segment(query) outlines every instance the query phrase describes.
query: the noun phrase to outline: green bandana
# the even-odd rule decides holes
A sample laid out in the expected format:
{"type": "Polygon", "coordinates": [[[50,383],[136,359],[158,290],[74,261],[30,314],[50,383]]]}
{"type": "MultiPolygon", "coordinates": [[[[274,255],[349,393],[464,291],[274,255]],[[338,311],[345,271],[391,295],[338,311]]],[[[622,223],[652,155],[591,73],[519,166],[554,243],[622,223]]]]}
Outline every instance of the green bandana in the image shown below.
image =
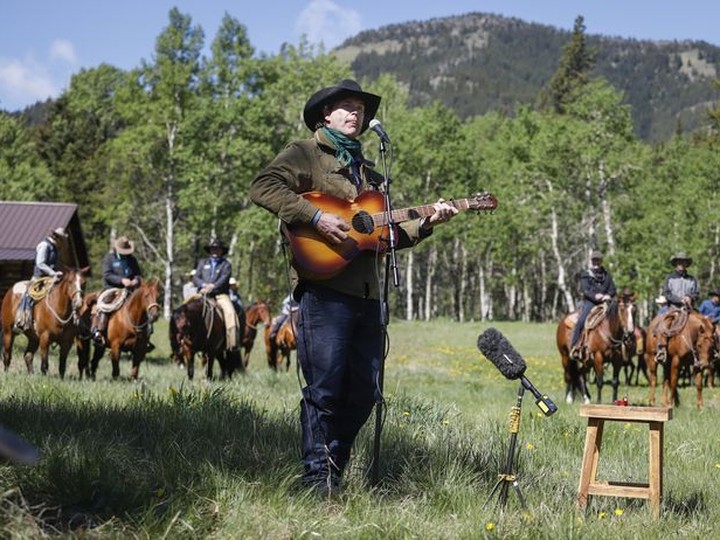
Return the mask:
{"type": "Polygon", "coordinates": [[[347,166],[352,162],[354,158],[359,158],[361,154],[361,143],[354,139],[350,138],[338,131],[327,127],[322,127],[318,133],[320,141],[329,146],[335,148],[336,152],[336,159],[341,166],[347,166]]]}

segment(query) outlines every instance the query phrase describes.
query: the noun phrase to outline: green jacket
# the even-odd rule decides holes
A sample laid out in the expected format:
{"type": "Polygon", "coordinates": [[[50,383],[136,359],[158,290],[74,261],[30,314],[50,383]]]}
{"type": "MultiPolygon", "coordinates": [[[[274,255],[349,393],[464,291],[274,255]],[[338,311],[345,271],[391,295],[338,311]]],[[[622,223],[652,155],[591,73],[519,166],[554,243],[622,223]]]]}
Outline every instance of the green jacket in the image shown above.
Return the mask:
{"type": "MultiPolygon", "coordinates": [[[[287,224],[310,224],[319,208],[299,195],[310,191],[320,192],[350,201],[355,199],[362,191],[376,190],[383,177],[369,167],[373,164],[366,161],[360,167],[362,183],[358,189],[353,181],[348,167],[341,167],[335,157],[334,148],[323,145],[314,137],[289,144],[265,169],[260,172],[251,184],[249,196],[254,203],[270,211],[287,224]]],[[[383,275],[383,257],[377,257],[373,251],[359,253],[338,275],[317,282],[324,286],[355,297],[378,299],[380,295],[379,280],[383,275]]],[[[398,231],[398,248],[406,248],[414,245],[432,233],[432,229],[420,230],[419,218],[400,224],[398,231]]],[[[292,276],[294,290],[303,281],[293,269],[292,276]]]]}

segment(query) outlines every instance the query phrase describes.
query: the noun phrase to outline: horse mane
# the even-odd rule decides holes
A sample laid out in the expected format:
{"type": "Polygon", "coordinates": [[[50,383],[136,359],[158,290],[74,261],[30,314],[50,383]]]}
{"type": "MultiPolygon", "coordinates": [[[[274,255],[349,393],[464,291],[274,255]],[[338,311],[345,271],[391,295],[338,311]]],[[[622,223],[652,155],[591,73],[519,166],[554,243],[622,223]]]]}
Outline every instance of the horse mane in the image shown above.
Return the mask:
{"type": "Polygon", "coordinates": [[[608,308],[608,314],[607,312],[608,317],[617,317],[618,315],[619,307],[619,303],[617,299],[613,297],[609,303],[608,308]]]}

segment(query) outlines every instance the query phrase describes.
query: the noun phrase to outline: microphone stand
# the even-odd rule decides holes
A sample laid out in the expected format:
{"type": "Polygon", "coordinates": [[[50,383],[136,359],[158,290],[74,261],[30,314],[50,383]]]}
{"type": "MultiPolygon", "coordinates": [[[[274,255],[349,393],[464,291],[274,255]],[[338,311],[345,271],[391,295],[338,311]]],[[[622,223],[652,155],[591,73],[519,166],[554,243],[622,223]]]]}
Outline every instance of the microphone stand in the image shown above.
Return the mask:
{"type": "Polygon", "coordinates": [[[387,328],[389,321],[389,277],[392,272],[394,286],[399,287],[399,274],[396,255],[396,237],[395,224],[392,219],[392,208],[390,198],[390,173],[386,157],[387,151],[385,140],[380,137],[379,149],[383,171],[383,190],[385,210],[385,219],[389,237],[379,239],[387,241],[387,248],[388,254],[386,258],[384,284],[380,301],[380,315],[381,337],[377,383],[375,426],[373,449],[373,456],[371,472],[371,484],[376,486],[379,482],[380,470],[380,442],[383,425],[384,405],[383,389],[384,385],[385,347],[387,340],[387,328]]]}
{"type": "Polygon", "coordinates": [[[521,492],[517,477],[514,471],[515,467],[514,464],[516,456],[517,438],[520,425],[522,403],[525,390],[525,386],[521,383],[518,388],[516,404],[511,410],[510,417],[510,441],[504,469],[498,476],[498,480],[484,504],[483,509],[500,487],[498,503],[504,510],[507,500],[509,487],[512,486],[517,494],[523,509],[526,509],[526,505],[525,500],[521,492]]]}

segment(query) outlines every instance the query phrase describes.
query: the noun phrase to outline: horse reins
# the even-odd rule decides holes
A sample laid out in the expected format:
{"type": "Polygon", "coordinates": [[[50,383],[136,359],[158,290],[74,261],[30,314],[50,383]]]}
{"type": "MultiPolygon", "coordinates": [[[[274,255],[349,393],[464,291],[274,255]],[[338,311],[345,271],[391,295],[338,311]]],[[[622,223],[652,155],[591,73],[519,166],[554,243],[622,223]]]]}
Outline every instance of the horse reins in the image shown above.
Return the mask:
{"type": "Polygon", "coordinates": [[[126,318],[128,323],[133,329],[137,333],[138,333],[146,328],[151,324],[150,317],[150,310],[155,307],[159,309],[160,305],[156,302],[152,302],[145,308],[145,312],[147,316],[147,320],[143,323],[136,325],[130,318],[129,309],[125,308],[126,318]]]}
{"type": "MultiPolygon", "coordinates": [[[[67,319],[63,319],[51,305],[48,300],[49,295],[55,290],[55,285],[54,283],[44,300],[47,308],[56,319],[62,326],[66,326],[70,321],[77,318],[77,309],[74,304],[75,297],[79,295],[82,303],[82,287],[76,282],[74,291],[70,298],[71,312],[67,319]]],[[[80,279],[79,275],[76,275],[76,281],[80,279]]]]}

